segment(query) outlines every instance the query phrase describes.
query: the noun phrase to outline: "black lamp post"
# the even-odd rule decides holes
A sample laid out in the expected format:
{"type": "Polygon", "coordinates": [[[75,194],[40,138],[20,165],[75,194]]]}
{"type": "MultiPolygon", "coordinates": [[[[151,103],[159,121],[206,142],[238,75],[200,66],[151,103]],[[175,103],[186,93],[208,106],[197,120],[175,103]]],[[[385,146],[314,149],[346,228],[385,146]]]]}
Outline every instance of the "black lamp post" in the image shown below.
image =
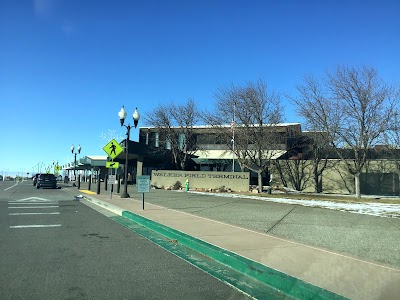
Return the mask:
{"type": "Polygon", "coordinates": [[[130,131],[132,127],[136,128],[138,124],[139,118],[140,120],[140,115],[137,109],[137,107],[132,115],[132,117],[134,122],[134,126],[130,126],[130,124],[124,126],[124,122],[127,115],[127,113],[123,105],[122,107],[118,114],[120,121],[121,126],[123,126],[127,128],[125,145],[125,156],[124,177],[124,190],[120,197],[123,198],[129,198],[130,196],[127,191],[127,187],[128,167],[128,147],[130,135],[130,131]]]}
{"type": "MultiPolygon", "coordinates": [[[[81,147],[79,144],[77,150],[79,152],[75,152],[75,148],[73,144],[71,147],[71,151],[73,155],[74,153],[74,178],[76,182],[76,159],[77,153],[78,155],[81,151],[81,147]]],[[[73,184],[74,188],[76,186],[75,181],[73,184]]]]}

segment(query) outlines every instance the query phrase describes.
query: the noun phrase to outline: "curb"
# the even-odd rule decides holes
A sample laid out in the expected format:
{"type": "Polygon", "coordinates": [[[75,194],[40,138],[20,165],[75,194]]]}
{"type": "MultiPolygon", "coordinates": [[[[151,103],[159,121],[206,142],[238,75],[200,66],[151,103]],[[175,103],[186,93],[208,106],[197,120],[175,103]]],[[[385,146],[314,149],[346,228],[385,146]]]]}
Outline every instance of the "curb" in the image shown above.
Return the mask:
{"type": "Polygon", "coordinates": [[[241,256],[222,248],[216,246],[159,223],[146,218],[129,211],[124,210],[118,207],[85,195],[85,198],[95,204],[103,207],[113,212],[134,222],[177,242],[230,268],[260,282],[265,285],[296,299],[349,299],[347,298],[284,273],[276,270],[254,261],[241,256]]]}
{"type": "Polygon", "coordinates": [[[111,204],[106,203],[95,198],[91,197],[87,195],[84,195],[84,198],[89,201],[110,211],[120,216],[122,216],[122,213],[125,211],[119,207],[115,206],[111,204]]]}

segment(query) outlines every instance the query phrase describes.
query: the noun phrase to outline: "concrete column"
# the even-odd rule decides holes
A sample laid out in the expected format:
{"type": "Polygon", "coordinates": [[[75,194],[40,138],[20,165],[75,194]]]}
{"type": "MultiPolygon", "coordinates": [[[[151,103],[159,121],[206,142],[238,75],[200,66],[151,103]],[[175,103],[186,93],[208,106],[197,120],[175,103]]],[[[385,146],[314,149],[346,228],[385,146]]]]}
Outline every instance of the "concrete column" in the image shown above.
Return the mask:
{"type": "Polygon", "coordinates": [[[138,158],[137,163],[137,168],[136,179],[139,175],[140,177],[143,173],[143,158],[138,158]]]}

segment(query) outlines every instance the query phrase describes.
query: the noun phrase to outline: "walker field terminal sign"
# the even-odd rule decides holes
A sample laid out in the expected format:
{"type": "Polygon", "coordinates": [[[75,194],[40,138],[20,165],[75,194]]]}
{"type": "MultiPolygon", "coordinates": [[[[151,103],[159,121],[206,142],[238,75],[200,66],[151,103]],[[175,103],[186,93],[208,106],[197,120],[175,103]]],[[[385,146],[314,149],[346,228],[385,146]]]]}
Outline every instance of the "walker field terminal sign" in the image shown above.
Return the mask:
{"type": "Polygon", "coordinates": [[[104,146],[103,149],[112,160],[116,158],[123,150],[123,149],[118,142],[114,139],[112,139],[109,143],[104,146]]]}
{"type": "Polygon", "coordinates": [[[153,170],[152,172],[151,181],[152,185],[159,187],[166,187],[173,186],[178,180],[183,185],[188,179],[189,181],[190,188],[201,188],[210,189],[208,188],[216,189],[225,186],[225,188],[229,188],[233,191],[248,191],[249,187],[250,177],[249,172],[236,172],[192,171],[158,170],[160,171],[153,170]]]}

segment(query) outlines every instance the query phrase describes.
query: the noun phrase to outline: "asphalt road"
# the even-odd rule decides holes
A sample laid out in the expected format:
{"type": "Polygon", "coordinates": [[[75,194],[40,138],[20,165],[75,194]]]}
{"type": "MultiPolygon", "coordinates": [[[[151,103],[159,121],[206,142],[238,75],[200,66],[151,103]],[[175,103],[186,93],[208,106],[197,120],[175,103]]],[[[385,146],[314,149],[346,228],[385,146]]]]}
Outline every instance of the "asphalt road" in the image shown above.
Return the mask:
{"type": "Polygon", "coordinates": [[[0,182],[0,299],[248,299],[241,292],[223,283],[92,209],[73,199],[61,189],[36,189],[31,182],[25,182],[14,187],[12,182],[0,182]]]}

